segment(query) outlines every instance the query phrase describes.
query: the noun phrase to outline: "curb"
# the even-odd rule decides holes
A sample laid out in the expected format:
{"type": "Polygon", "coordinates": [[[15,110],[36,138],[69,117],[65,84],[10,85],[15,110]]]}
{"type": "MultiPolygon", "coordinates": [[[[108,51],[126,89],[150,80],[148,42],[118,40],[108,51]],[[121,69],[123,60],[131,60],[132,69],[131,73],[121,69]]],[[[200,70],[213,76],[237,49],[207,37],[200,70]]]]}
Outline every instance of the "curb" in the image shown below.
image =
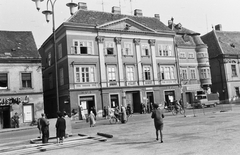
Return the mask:
{"type": "Polygon", "coordinates": [[[10,132],[15,131],[26,130],[36,128],[37,130],[37,127],[35,126],[31,126],[27,127],[24,127],[20,128],[22,127],[16,128],[12,128],[2,129],[1,128],[0,133],[10,132]]]}

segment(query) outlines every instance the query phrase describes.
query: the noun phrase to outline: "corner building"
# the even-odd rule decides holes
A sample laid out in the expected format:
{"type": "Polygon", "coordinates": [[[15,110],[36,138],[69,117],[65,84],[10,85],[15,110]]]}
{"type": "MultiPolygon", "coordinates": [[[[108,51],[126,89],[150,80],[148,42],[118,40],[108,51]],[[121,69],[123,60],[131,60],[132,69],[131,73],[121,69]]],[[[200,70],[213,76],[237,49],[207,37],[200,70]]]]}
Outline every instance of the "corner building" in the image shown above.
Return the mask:
{"type": "MultiPolygon", "coordinates": [[[[56,30],[57,46],[59,90],[59,94],[60,110],[68,113],[80,111],[81,106],[85,115],[90,112],[91,107],[95,106],[100,117],[104,106],[114,107],[123,105],[124,106],[131,105],[134,113],[139,113],[141,103],[147,104],[147,102],[158,103],[162,103],[167,99],[173,100],[181,97],[178,80],[176,54],[174,48],[174,40],[175,32],[161,22],[158,14],[153,17],[144,17],[141,10],[135,10],[133,15],[123,15],[118,7],[113,7],[111,13],[87,10],[87,4],[79,2],[78,7],[78,11],[74,14],[56,30]]],[[[50,36],[39,49],[42,56],[43,64],[46,68],[43,72],[44,78],[44,94],[45,112],[52,118],[56,111],[55,82],[53,82],[55,77],[54,64],[53,60],[54,56],[52,42],[52,36],[50,36]]]]}

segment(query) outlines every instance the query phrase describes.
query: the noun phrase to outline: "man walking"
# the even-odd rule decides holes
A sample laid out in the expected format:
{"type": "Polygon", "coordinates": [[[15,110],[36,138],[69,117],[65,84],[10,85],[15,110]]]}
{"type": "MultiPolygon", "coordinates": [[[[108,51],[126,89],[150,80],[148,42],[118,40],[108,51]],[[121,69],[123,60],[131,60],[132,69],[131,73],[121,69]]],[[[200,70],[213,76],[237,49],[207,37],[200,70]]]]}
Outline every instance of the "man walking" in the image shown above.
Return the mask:
{"type": "Polygon", "coordinates": [[[150,116],[154,119],[154,123],[156,131],[156,139],[158,142],[158,136],[159,138],[158,131],[160,132],[160,139],[161,141],[159,142],[163,143],[163,139],[162,141],[163,137],[162,133],[163,125],[163,120],[164,116],[163,112],[160,108],[158,104],[154,104],[153,107],[154,105],[154,111],[153,109],[152,116],[150,116]]]}

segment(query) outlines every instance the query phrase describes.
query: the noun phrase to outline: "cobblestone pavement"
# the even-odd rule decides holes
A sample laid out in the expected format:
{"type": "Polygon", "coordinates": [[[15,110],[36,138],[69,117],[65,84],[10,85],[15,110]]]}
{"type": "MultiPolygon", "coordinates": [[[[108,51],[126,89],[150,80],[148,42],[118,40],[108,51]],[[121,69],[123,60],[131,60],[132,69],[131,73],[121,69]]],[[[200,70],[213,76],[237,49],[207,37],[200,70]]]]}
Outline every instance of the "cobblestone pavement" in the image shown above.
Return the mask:
{"type": "Polygon", "coordinates": [[[79,133],[93,136],[97,136],[98,132],[113,135],[113,138],[109,138],[106,142],[85,144],[82,144],[78,146],[52,150],[46,150],[45,152],[35,153],[36,154],[52,155],[53,154],[64,155],[68,154],[75,155],[83,154],[84,155],[111,155],[115,154],[124,155],[155,155],[159,154],[170,155],[223,155],[230,154],[232,155],[239,154],[240,150],[240,131],[239,133],[240,125],[240,106],[234,106],[231,111],[221,112],[211,112],[203,114],[199,113],[196,117],[192,116],[188,117],[184,117],[180,115],[175,116],[167,115],[164,120],[163,139],[164,143],[155,140],[155,131],[153,125],[153,121],[150,117],[150,114],[146,114],[135,116],[133,116],[127,124],[117,124],[111,125],[106,122],[105,125],[101,125],[91,128],[79,129],[79,133]]]}

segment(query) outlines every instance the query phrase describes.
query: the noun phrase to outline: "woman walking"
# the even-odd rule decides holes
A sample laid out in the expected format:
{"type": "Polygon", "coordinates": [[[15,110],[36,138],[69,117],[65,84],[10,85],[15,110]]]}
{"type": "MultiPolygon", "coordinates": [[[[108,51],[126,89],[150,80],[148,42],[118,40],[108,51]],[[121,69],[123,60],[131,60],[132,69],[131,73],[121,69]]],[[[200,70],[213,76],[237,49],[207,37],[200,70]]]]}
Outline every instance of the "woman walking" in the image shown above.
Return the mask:
{"type": "Polygon", "coordinates": [[[65,119],[64,119],[62,114],[60,112],[56,113],[58,114],[58,118],[55,126],[56,128],[57,143],[63,143],[63,140],[65,136],[66,124],[66,123],[65,119]]]}
{"type": "Polygon", "coordinates": [[[96,123],[95,119],[96,121],[95,116],[93,112],[94,111],[90,111],[89,118],[90,122],[89,120],[90,124],[90,127],[94,127],[96,123]]]}

